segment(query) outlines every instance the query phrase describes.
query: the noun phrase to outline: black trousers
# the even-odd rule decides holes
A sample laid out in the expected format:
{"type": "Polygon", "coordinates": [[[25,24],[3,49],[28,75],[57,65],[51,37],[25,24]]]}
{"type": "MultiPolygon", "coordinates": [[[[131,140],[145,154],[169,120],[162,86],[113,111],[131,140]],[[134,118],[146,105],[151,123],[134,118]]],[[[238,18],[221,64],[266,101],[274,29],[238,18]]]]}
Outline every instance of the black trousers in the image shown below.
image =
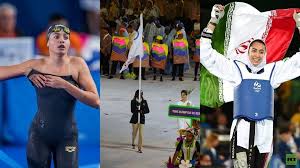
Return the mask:
{"type": "MultiPolygon", "coordinates": [[[[254,148],[253,154],[254,152],[254,161],[252,166],[251,164],[251,168],[264,168],[265,163],[266,164],[268,156],[269,153],[259,153],[259,151],[256,145],[254,148]]],[[[240,152],[246,152],[248,158],[249,152],[249,150],[239,146],[236,147],[236,151],[237,153],[240,152]]],[[[249,162],[248,163],[249,165],[249,162]]]]}
{"type": "MultiPolygon", "coordinates": [[[[144,78],[145,78],[145,67],[142,67],[141,70],[141,77],[144,78]]],[[[133,68],[134,72],[137,77],[139,76],[139,68],[133,68]]]]}
{"type": "Polygon", "coordinates": [[[133,66],[132,64],[129,64],[128,69],[129,69],[129,73],[132,73],[133,71],[132,72],[133,66]]]}
{"type": "Polygon", "coordinates": [[[109,57],[105,56],[102,54],[101,53],[100,64],[100,71],[102,75],[109,74],[109,57]]]}
{"type": "Polygon", "coordinates": [[[179,77],[183,77],[184,64],[173,64],[172,71],[172,77],[176,77],[177,69],[178,71],[178,75],[179,77]]]}
{"type": "MultiPolygon", "coordinates": [[[[159,69],[160,76],[161,75],[165,74],[164,73],[164,70],[163,69],[159,69]]],[[[153,68],[154,77],[155,75],[156,77],[157,68],[153,68]]]]}
{"type": "Polygon", "coordinates": [[[195,62],[194,73],[194,77],[197,77],[198,75],[199,64],[201,64],[199,62],[195,62]]]}
{"type": "Polygon", "coordinates": [[[52,157],[53,159],[55,168],[78,168],[78,140],[77,135],[76,135],[69,137],[65,137],[61,140],[54,143],[50,143],[45,141],[45,139],[40,137],[38,132],[36,131],[30,131],[29,136],[29,140],[27,146],[27,159],[28,167],[31,168],[50,168],[52,157]]]}
{"type": "MultiPolygon", "coordinates": [[[[117,61],[112,61],[111,71],[111,75],[115,75],[116,73],[118,63],[119,64],[121,68],[125,62],[117,61]]],[[[123,71],[121,74],[123,75],[123,71]]]]}

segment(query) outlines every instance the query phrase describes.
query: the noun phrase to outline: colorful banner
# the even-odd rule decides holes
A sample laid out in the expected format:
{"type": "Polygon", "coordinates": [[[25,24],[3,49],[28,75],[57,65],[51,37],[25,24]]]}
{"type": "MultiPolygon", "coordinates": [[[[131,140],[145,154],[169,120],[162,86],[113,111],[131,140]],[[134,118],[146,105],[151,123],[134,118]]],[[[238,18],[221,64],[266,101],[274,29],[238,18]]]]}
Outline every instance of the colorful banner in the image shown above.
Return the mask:
{"type": "Polygon", "coordinates": [[[114,61],[120,61],[125,62],[127,59],[127,47],[128,41],[129,41],[127,37],[113,36],[112,41],[112,49],[111,60],[114,61]]]}
{"type": "Polygon", "coordinates": [[[193,57],[193,61],[196,62],[200,62],[200,39],[196,39],[195,44],[196,48],[195,46],[195,51],[193,57]]]}
{"type": "MultiPolygon", "coordinates": [[[[142,60],[141,66],[144,67],[149,67],[149,59],[150,51],[149,44],[146,42],[143,43],[144,56],[141,58],[142,60]]],[[[133,63],[133,67],[139,67],[139,59],[140,59],[138,55],[133,63]]]]}
{"type": "Polygon", "coordinates": [[[190,106],[173,105],[171,105],[173,104],[169,105],[168,115],[171,117],[184,118],[188,118],[196,120],[200,120],[200,107],[190,106]]]}
{"type": "Polygon", "coordinates": [[[152,56],[151,65],[154,68],[165,69],[166,62],[168,53],[168,46],[165,44],[152,43],[151,56],[152,56]]]}
{"type": "Polygon", "coordinates": [[[188,62],[188,44],[187,40],[183,39],[176,39],[174,40],[173,41],[173,63],[176,64],[183,64],[188,62]]]}

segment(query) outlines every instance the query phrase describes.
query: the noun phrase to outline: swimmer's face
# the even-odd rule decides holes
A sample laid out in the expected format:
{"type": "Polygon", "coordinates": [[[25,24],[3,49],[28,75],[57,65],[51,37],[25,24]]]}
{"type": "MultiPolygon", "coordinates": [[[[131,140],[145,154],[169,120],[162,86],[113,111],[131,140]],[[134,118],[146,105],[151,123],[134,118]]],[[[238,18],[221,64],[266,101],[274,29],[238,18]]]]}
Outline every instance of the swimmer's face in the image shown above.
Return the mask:
{"type": "Polygon", "coordinates": [[[253,42],[251,46],[250,45],[249,54],[249,59],[252,64],[252,65],[257,66],[263,61],[266,51],[265,45],[259,42],[253,42]]]}
{"type": "Polygon", "coordinates": [[[62,30],[58,32],[54,32],[50,34],[49,39],[47,44],[49,48],[49,52],[52,53],[59,55],[66,55],[68,51],[70,44],[69,34],[66,33],[62,30]]]}

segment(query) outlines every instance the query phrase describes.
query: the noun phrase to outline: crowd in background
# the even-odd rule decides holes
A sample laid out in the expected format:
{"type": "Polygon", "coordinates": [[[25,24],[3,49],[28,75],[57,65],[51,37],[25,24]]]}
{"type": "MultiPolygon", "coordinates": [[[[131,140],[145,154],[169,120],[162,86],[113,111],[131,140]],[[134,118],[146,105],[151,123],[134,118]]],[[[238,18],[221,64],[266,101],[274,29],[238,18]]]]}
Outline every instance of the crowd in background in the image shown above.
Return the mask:
{"type": "MultiPolygon", "coordinates": [[[[283,166],[286,162],[286,154],[295,154],[298,160],[300,157],[300,100],[296,90],[299,90],[299,78],[282,84],[279,88],[275,90],[275,97],[274,112],[275,116],[274,123],[274,129],[273,156],[270,164],[275,167],[283,166]]],[[[229,138],[231,124],[233,119],[232,117],[233,111],[233,102],[225,104],[219,108],[212,108],[201,106],[201,110],[202,116],[200,140],[201,144],[201,162],[202,166],[206,166],[225,167],[231,165],[230,158],[230,136],[229,138]]]]}
{"type": "MultiPolygon", "coordinates": [[[[139,15],[143,12],[143,22],[144,29],[143,33],[144,47],[144,52],[149,56],[149,60],[143,60],[142,79],[146,80],[145,74],[153,74],[153,80],[156,80],[156,74],[160,75],[160,81],[163,81],[163,76],[167,74],[172,74],[172,80],[175,80],[178,76],[180,81],[183,81],[184,71],[188,69],[192,64],[194,68],[194,81],[198,80],[199,62],[199,55],[196,59],[195,54],[198,48],[195,40],[200,39],[200,12],[199,8],[200,0],[166,0],[162,1],[156,0],[107,0],[101,2],[100,16],[101,38],[101,63],[102,75],[108,76],[109,79],[116,77],[117,68],[122,66],[127,59],[128,52],[136,35],[139,24],[139,15]],[[175,49],[177,42],[183,42],[185,51],[184,51],[186,58],[178,61],[175,49]],[[158,54],[159,50],[163,52],[158,54]]],[[[120,80],[129,77],[137,79],[137,66],[134,64],[129,67],[127,75],[120,74],[120,80]]]]}

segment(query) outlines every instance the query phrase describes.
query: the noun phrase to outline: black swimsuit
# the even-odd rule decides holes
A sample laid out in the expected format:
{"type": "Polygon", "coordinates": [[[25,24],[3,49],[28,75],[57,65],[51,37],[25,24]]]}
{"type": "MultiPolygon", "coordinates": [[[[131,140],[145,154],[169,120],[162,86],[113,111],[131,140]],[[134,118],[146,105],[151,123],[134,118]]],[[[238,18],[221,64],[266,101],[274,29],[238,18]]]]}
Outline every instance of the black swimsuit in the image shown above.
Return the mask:
{"type": "MultiPolygon", "coordinates": [[[[51,87],[38,88],[33,84],[36,91],[37,98],[38,110],[31,125],[28,138],[29,138],[27,146],[27,159],[29,168],[50,168],[51,159],[53,157],[55,168],[74,168],[78,167],[78,133],[77,128],[73,114],[75,106],[76,100],[73,96],[63,89],[49,88],[51,87]]],[[[78,86],[76,81],[71,76],[58,76],[76,86],[78,86]]],[[[32,70],[28,76],[35,74],[47,75],[36,70],[32,70]]]]}

